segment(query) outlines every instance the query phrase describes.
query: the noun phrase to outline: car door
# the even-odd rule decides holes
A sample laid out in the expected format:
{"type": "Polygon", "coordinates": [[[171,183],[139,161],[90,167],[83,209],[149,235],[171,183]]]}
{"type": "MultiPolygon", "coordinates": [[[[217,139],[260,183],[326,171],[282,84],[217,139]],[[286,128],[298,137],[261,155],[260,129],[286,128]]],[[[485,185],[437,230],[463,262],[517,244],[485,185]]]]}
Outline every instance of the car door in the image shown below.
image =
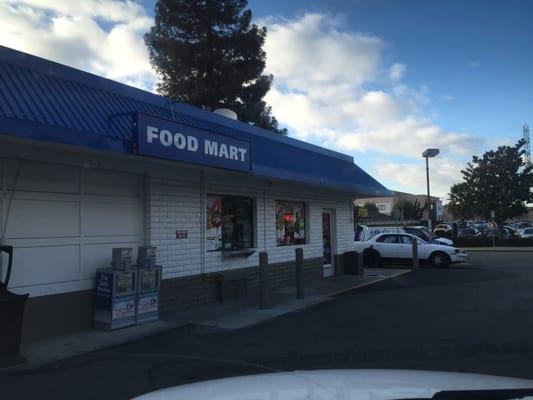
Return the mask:
{"type": "Polygon", "coordinates": [[[383,234],[376,240],[374,244],[374,248],[379,252],[382,258],[391,259],[398,258],[398,247],[397,236],[399,235],[393,234],[383,234]]]}
{"type": "Polygon", "coordinates": [[[404,259],[408,258],[412,258],[412,237],[408,235],[398,235],[398,257],[404,259]]]}
{"type": "MultiPolygon", "coordinates": [[[[412,241],[414,237],[409,235],[398,235],[398,243],[399,241],[398,250],[398,257],[404,259],[412,259],[412,241]]],[[[417,238],[415,237],[417,240],[418,259],[425,259],[427,256],[427,251],[426,244],[417,238]]]]}

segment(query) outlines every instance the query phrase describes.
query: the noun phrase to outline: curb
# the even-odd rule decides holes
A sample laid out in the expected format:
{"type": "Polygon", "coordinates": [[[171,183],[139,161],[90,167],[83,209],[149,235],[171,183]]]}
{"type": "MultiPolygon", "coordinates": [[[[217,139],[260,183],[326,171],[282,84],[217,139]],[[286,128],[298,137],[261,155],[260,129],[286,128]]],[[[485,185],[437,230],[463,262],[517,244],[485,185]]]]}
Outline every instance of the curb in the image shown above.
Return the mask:
{"type": "Polygon", "coordinates": [[[482,247],[478,248],[463,248],[463,250],[470,252],[499,252],[503,253],[508,252],[520,252],[529,253],[527,252],[533,253],[533,248],[516,248],[494,247],[496,248],[490,247],[482,247]]]}

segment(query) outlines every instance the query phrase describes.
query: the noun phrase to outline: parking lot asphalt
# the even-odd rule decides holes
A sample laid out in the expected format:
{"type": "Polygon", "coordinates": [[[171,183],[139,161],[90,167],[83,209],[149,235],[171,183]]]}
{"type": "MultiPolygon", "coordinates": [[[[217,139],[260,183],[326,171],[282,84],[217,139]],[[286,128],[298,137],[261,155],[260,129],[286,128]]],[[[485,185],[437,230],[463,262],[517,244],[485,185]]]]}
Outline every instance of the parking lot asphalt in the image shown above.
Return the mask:
{"type": "Polygon", "coordinates": [[[533,253],[522,252],[510,253],[483,252],[471,254],[472,264],[454,266],[448,269],[423,268],[418,271],[339,295],[326,302],[243,329],[227,330],[200,325],[189,325],[164,334],[66,360],[32,371],[0,375],[0,386],[6,398],[21,399],[49,398],[60,399],[125,399],[160,388],[208,379],[245,374],[285,370],[331,368],[408,368],[474,372],[533,378],[533,275],[533,253]]]}

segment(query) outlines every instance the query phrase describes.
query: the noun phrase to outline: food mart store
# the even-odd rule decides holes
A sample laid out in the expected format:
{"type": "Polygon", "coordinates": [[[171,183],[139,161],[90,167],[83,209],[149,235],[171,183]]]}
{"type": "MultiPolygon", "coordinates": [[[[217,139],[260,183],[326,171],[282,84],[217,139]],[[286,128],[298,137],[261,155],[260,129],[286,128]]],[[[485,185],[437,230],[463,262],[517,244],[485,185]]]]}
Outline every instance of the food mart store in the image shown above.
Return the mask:
{"type": "Polygon", "coordinates": [[[294,277],[294,247],[304,248],[307,277],[320,278],[334,273],[334,255],[351,249],[353,238],[352,201],[355,196],[381,196],[389,193],[383,186],[355,165],[351,157],[290,138],[278,136],[264,130],[93,75],[0,46],[0,233],[5,243],[15,247],[14,269],[10,286],[17,293],[30,293],[25,319],[24,336],[27,340],[64,333],[91,326],[94,269],[109,265],[112,247],[135,247],[142,244],[158,246],[158,261],[163,267],[161,301],[163,310],[217,300],[218,285],[212,274],[236,269],[247,275],[250,290],[257,286],[258,251],[268,251],[272,285],[292,284],[294,277]],[[324,267],[324,253],[327,259],[332,261],[324,267]]]}

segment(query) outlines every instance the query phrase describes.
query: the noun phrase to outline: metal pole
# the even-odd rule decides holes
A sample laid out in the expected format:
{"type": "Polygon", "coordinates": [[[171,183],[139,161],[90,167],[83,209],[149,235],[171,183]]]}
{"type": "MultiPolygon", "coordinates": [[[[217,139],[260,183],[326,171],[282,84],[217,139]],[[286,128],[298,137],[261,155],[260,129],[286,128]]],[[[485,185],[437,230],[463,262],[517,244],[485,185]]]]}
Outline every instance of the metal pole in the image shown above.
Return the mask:
{"type": "Polygon", "coordinates": [[[268,252],[260,252],[259,255],[259,309],[265,309],[270,307],[268,292],[268,252]]]}
{"type": "Polygon", "coordinates": [[[431,232],[432,228],[431,212],[430,193],[429,172],[429,163],[427,155],[425,158],[426,160],[426,170],[427,190],[427,201],[426,205],[428,214],[428,227],[431,232]]]}
{"type": "Polygon", "coordinates": [[[296,259],[296,278],[297,298],[302,300],[305,296],[304,283],[304,262],[303,249],[298,247],[295,251],[296,259]]]}
{"type": "Polygon", "coordinates": [[[419,269],[418,249],[417,244],[417,240],[414,238],[412,238],[412,252],[413,258],[412,269],[415,271],[419,269]]]}

